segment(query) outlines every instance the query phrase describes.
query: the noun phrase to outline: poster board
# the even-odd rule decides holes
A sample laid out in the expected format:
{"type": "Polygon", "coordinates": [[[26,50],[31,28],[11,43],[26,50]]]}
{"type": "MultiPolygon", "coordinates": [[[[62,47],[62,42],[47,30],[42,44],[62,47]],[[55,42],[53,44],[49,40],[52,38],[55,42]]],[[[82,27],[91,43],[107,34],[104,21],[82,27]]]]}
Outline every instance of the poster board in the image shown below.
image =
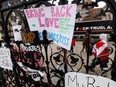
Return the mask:
{"type": "Polygon", "coordinates": [[[12,65],[13,65],[11,59],[10,49],[6,48],[0,48],[0,67],[5,69],[12,70],[13,70],[12,65]]]}
{"type": "Polygon", "coordinates": [[[14,39],[16,41],[21,41],[22,40],[21,33],[21,27],[23,26],[19,25],[17,25],[13,26],[14,39]]]}
{"type": "Polygon", "coordinates": [[[93,75],[86,74],[74,72],[68,72],[70,73],[66,73],[65,76],[65,87],[116,87],[116,82],[115,82],[112,80],[101,76],[93,75]]]}
{"type": "Polygon", "coordinates": [[[29,26],[31,31],[35,31],[38,30],[40,32],[39,35],[42,36],[42,31],[45,30],[46,30],[48,34],[48,38],[54,42],[55,44],[67,49],[70,50],[71,44],[72,39],[74,30],[75,21],[76,13],[76,9],[77,5],[75,4],[71,4],[69,5],[62,5],[58,6],[42,7],[36,8],[26,9],[24,10],[29,26]]]}

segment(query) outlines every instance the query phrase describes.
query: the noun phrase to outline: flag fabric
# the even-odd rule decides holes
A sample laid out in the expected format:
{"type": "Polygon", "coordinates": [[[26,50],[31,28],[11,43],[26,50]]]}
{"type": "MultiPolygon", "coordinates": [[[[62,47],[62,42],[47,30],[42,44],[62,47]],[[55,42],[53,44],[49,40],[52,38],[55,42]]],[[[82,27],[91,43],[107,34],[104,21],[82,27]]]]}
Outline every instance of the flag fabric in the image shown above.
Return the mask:
{"type": "MultiPolygon", "coordinates": [[[[101,40],[97,42],[93,45],[92,55],[93,54],[95,56],[101,56],[105,54],[108,54],[109,53],[107,49],[108,47],[108,46],[107,42],[105,40],[101,40]]],[[[100,57],[100,60],[103,61],[107,59],[109,57],[107,56],[103,56],[105,57],[100,57]]]]}

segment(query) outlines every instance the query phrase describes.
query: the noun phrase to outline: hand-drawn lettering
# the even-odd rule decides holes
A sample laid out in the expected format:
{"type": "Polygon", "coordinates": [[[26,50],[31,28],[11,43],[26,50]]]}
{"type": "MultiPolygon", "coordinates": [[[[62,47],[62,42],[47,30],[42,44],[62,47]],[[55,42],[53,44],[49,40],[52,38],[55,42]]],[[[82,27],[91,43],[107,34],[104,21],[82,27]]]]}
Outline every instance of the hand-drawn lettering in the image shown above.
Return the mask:
{"type": "Polygon", "coordinates": [[[72,7],[72,5],[66,5],[68,6],[63,6],[60,8],[58,8],[58,5],[55,9],[52,5],[51,8],[51,13],[52,17],[71,17],[71,15],[70,11],[72,7]]]}
{"type": "Polygon", "coordinates": [[[59,28],[58,22],[58,18],[47,18],[47,16],[44,20],[40,18],[38,18],[38,20],[40,27],[50,27],[59,28]]]}
{"type": "Polygon", "coordinates": [[[40,17],[44,17],[45,15],[46,14],[42,12],[44,12],[44,9],[42,8],[38,8],[37,10],[35,9],[26,9],[25,11],[28,18],[40,17]]]}
{"type": "Polygon", "coordinates": [[[68,78],[68,84],[69,86],[70,82],[74,82],[76,85],[76,86],[80,85],[78,84],[77,75],[73,78],[72,79],[69,75],[68,78]]]}
{"type": "Polygon", "coordinates": [[[89,86],[94,87],[95,79],[92,77],[88,77],[90,76],[86,77],[87,79],[87,87],[91,87],[89,86]],[[90,82],[90,80],[91,80],[91,81],[90,82]]]}
{"type": "Polygon", "coordinates": [[[68,44],[69,46],[69,38],[62,36],[64,35],[52,33],[49,32],[49,38],[57,42],[58,43],[60,43],[67,46],[68,44]]]}

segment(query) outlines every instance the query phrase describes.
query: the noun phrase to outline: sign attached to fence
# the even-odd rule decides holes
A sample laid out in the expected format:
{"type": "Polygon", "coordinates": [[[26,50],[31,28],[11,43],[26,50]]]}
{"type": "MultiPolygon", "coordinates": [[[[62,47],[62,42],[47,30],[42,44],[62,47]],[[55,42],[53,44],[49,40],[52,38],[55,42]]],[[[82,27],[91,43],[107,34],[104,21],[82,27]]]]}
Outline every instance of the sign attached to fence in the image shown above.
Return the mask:
{"type": "Polygon", "coordinates": [[[32,45],[38,45],[39,44],[39,40],[38,31],[33,31],[29,32],[23,32],[21,33],[22,37],[22,41],[25,43],[30,43],[32,45]]]}
{"type": "Polygon", "coordinates": [[[21,33],[21,27],[23,26],[19,25],[15,25],[14,27],[13,25],[13,29],[14,37],[15,41],[21,41],[22,40],[21,33]]]}
{"type": "Polygon", "coordinates": [[[3,68],[10,70],[14,70],[12,68],[12,64],[13,65],[11,60],[10,49],[6,48],[0,48],[0,67],[3,68]]]}
{"type": "Polygon", "coordinates": [[[74,72],[70,72],[66,74],[65,75],[65,87],[116,87],[116,82],[114,82],[114,81],[104,77],[100,76],[98,76],[86,74],[74,72]]]}
{"type": "Polygon", "coordinates": [[[34,69],[28,68],[30,67],[24,66],[21,62],[17,62],[17,63],[27,74],[31,76],[34,81],[40,81],[40,77],[44,76],[46,75],[42,72],[34,69]]]}
{"type": "Polygon", "coordinates": [[[74,4],[69,4],[71,5],[64,5],[56,6],[44,7],[36,8],[26,9],[24,10],[29,26],[31,31],[36,31],[37,29],[40,33],[39,32],[40,37],[42,35],[42,31],[45,30],[49,33],[48,34],[49,39],[53,40],[55,44],[56,44],[60,46],[69,50],[70,50],[71,43],[73,35],[75,22],[76,10],[76,6],[78,5],[74,4]]]}

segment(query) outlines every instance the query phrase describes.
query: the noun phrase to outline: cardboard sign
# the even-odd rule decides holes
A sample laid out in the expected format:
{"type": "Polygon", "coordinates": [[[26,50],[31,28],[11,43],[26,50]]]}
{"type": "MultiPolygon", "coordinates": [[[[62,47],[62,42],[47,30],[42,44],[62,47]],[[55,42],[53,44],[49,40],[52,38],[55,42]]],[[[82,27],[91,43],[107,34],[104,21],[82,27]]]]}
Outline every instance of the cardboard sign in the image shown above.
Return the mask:
{"type": "Polygon", "coordinates": [[[86,74],[74,72],[70,72],[66,74],[65,75],[65,87],[116,87],[116,82],[114,82],[114,81],[104,77],[93,75],[86,74]]]}
{"type": "Polygon", "coordinates": [[[10,50],[7,48],[0,48],[0,67],[10,70],[13,70],[12,65],[14,64],[12,64],[10,50]]]}
{"type": "Polygon", "coordinates": [[[35,31],[38,30],[41,37],[42,35],[42,31],[45,30],[49,33],[48,34],[49,39],[53,40],[55,44],[59,45],[60,46],[69,50],[70,50],[71,44],[72,39],[74,30],[75,21],[76,11],[76,6],[78,5],[74,4],[69,4],[71,5],[63,5],[57,6],[45,7],[26,9],[24,10],[29,26],[31,31],[35,31]]]}

